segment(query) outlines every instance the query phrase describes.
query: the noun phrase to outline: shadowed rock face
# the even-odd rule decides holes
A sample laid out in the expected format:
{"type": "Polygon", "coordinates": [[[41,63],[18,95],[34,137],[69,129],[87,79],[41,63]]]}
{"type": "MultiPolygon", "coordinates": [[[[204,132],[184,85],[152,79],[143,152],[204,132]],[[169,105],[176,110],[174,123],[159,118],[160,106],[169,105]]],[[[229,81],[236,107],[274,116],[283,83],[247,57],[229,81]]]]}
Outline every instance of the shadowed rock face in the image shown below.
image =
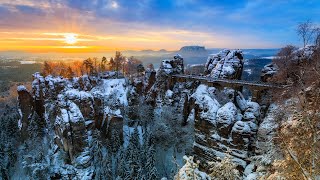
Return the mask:
{"type": "MultiPolygon", "coordinates": [[[[219,161],[226,156],[226,153],[230,154],[233,162],[237,164],[240,171],[244,170],[248,163],[248,159],[254,152],[258,128],[262,118],[260,105],[250,100],[246,100],[242,94],[236,90],[228,88],[210,88],[205,85],[199,85],[189,99],[189,107],[184,107],[189,113],[194,111],[195,130],[194,155],[196,160],[200,160],[203,170],[208,170],[206,164],[209,161],[219,161]]],[[[241,50],[224,50],[216,54],[210,56],[205,66],[205,74],[210,77],[215,78],[240,79],[243,67],[243,56],[241,50]]]]}
{"type": "Polygon", "coordinates": [[[117,135],[120,142],[124,139],[122,133],[123,120],[120,112],[119,107],[127,104],[125,79],[120,79],[116,80],[112,79],[106,79],[100,80],[96,78],[85,76],[79,78],[67,79],[60,77],[47,76],[45,78],[38,73],[35,73],[32,85],[32,93],[28,92],[25,87],[21,86],[18,89],[19,106],[21,113],[21,128],[23,133],[27,134],[26,130],[29,124],[29,120],[32,114],[38,114],[41,122],[49,127],[53,127],[55,135],[54,140],[58,147],[68,153],[71,162],[81,155],[88,144],[87,140],[90,133],[88,132],[97,128],[105,132],[105,138],[110,138],[117,135]],[[115,106],[110,108],[105,102],[112,100],[116,103],[109,103],[115,106]],[[113,129],[117,129],[117,133],[112,133],[113,129]]]}
{"type": "Polygon", "coordinates": [[[258,125],[258,121],[260,118],[260,107],[258,103],[245,100],[240,92],[234,91],[234,96],[225,103],[221,99],[218,103],[217,98],[221,92],[218,92],[214,95],[210,94],[208,87],[204,85],[200,85],[197,89],[195,93],[191,96],[194,102],[195,119],[195,132],[194,155],[197,160],[200,160],[204,170],[208,170],[205,165],[208,161],[216,161],[225,156],[227,151],[229,152],[233,160],[238,166],[239,170],[244,170],[247,164],[246,160],[254,147],[253,142],[255,141],[258,125]]]}
{"type": "Polygon", "coordinates": [[[18,86],[18,90],[17,88],[18,94],[18,105],[20,110],[20,114],[21,118],[19,122],[19,128],[21,129],[22,133],[22,137],[23,139],[27,138],[27,131],[29,123],[29,120],[32,115],[33,111],[33,101],[32,97],[28,91],[24,86],[18,86]]]}
{"type": "Polygon", "coordinates": [[[153,85],[155,83],[156,79],[156,71],[152,70],[154,71],[149,70],[151,71],[146,71],[145,74],[147,84],[144,90],[145,93],[147,93],[153,85]]]}
{"type": "Polygon", "coordinates": [[[164,99],[165,93],[169,88],[170,84],[171,78],[170,76],[176,74],[183,74],[184,72],[184,62],[182,57],[178,54],[172,59],[169,59],[163,60],[159,69],[157,72],[156,76],[156,80],[153,85],[148,92],[146,96],[146,102],[151,105],[155,106],[157,97],[159,99],[164,99]]]}

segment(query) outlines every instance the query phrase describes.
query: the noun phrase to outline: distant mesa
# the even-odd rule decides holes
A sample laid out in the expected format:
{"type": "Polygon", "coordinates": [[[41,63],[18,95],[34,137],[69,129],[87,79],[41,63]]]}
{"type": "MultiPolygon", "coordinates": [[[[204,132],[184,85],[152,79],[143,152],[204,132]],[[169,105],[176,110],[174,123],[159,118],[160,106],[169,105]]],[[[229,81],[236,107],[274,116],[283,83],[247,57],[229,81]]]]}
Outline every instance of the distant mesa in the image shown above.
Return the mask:
{"type": "Polygon", "coordinates": [[[169,52],[165,49],[161,49],[157,51],[157,50],[148,49],[144,49],[139,51],[141,53],[166,53],[169,52]]]}
{"type": "Polygon", "coordinates": [[[184,46],[177,52],[180,54],[184,56],[206,56],[208,55],[208,51],[206,50],[204,46],[184,46]]]}
{"type": "Polygon", "coordinates": [[[151,49],[147,49],[139,51],[141,52],[145,52],[149,53],[150,52],[155,52],[151,49]]]}

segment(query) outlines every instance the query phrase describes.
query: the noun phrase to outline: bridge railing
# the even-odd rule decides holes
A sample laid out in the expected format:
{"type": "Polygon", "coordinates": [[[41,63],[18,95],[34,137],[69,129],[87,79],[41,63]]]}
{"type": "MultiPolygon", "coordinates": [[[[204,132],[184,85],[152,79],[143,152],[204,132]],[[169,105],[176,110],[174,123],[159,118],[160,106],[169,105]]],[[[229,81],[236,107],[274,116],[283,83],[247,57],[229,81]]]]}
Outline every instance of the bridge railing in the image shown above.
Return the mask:
{"type": "Polygon", "coordinates": [[[182,78],[189,79],[201,80],[205,80],[208,82],[220,82],[234,84],[238,84],[254,86],[266,87],[270,87],[281,88],[284,86],[280,84],[267,83],[259,81],[250,81],[242,80],[232,79],[214,78],[206,76],[202,76],[186,75],[172,75],[172,77],[182,78]]]}

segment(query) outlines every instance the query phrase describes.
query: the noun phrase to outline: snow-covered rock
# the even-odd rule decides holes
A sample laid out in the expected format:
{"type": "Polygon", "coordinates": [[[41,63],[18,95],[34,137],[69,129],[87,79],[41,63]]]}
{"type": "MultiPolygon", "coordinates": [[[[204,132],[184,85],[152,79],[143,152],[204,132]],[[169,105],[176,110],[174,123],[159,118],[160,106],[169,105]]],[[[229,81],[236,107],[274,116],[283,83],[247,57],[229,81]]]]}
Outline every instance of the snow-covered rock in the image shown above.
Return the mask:
{"type": "Polygon", "coordinates": [[[241,50],[231,50],[225,49],[216,54],[213,54],[209,56],[205,65],[205,74],[210,77],[215,78],[237,79],[241,77],[243,66],[243,54],[241,50]]]}
{"type": "Polygon", "coordinates": [[[317,47],[313,45],[305,45],[307,46],[298,49],[293,52],[294,56],[294,59],[301,60],[308,60],[312,58],[312,56],[316,50],[317,47]]]}
{"type": "Polygon", "coordinates": [[[194,155],[196,160],[200,160],[202,165],[203,165],[209,161],[216,161],[220,159],[216,157],[225,158],[226,153],[230,154],[240,170],[244,170],[247,164],[246,162],[249,155],[258,130],[258,123],[261,117],[260,108],[259,104],[245,99],[241,93],[233,89],[227,88],[220,90],[208,88],[207,86],[200,84],[190,98],[189,105],[194,108],[194,114],[190,113],[190,117],[193,117],[195,122],[195,132],[194,155]],[[228,96],[226,97],[221,97],[222,96],[228,96]]]}
{"type": "Polygon", "coordinates": [[[279,68],[275,63],[272,63],[265,65],[263,69],[261,71],[261,81],[264,82],[268,82],[270,79],[271,78],[278,72],[279,68]]]}
{"type": "Polygon", "coordinates": [[[208,91],[208,87],[204,85],[199,85],[194,94],[192,94],[191,99],[191,101],[193,101],[195,105],[195,116],[200,120],[207,121],[212,124],[215,125],[216,123],[215,121],[217,112],[220,106],[219,102],[215,99],[211,97],[208,91]]]}
{"type": "Polygon", "coordinates": [[[161,101],[165,98],[165,94],[166,92],[169,88],[171,75],[178,74],[183,74],[184,72],[184,62],[183,58],[179,55],[175,55],[173,59],[170,59],[162,60],[159,70],[157,71],[156,80],[150,89],[147,93],[146,98],[146,102],[151,105],[155,106],[156,104],[157,99],[161,101]]]}
{"type": "Polygon", "coordinates": [[[161,70],[165,72],[167,74],[180,74],[184,72],[184,68],[183,59],[181,56],[182,55],[177,54],[173,59],[168,59],[162,60],[162,62],[159,70],[161,70]]]}
{"type": "Polygon", "coordinates": [[[236,121],[241,120],[241,114],[239,117],[238,112],[238,111],[236,107],[232,102],[228,102],[220,108],[218,109],[217,114],[216,123],[217,121],[217,129],[220,135],[226,138],[228,138],[228,136],[231,130],[232,126],[236,121]]]}
{"type": "Polygon", "coordinates": [[[128,105],[128,97],[127,99],[128,89],[126,79],[101,79],[85,75],[81,77],[77,78],[68,79],[60,77],[54,77],[50,75],[45,77],[41,76],[39,72],[33,75],[32,90],[30,94],[25,87],[19,85],[18,89],[21,118],[20,122],[21,128],[25,130],[28,126],[29,118],[35,113],[40,116],[41,123],[50,123],[54,128],[54,140],[58,147],[68,153],[70,160],[76,160],[87,145],[87,132],[95,128],[99,128],[103,132],[105,138],[111,138],[111,135],[119,136],[121,141],[123,138],[122,132],[123,118],[120,108],[128,105]],[[115,130],[119,133],[111,133],[115,130]]]}

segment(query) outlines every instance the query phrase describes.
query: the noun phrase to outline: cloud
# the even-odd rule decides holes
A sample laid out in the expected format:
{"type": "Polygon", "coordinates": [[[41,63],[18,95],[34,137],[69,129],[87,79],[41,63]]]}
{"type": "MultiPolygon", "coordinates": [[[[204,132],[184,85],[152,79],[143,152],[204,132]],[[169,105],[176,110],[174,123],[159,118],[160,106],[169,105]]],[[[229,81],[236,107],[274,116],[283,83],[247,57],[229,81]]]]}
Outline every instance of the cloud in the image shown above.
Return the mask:
{"type": "Polygon", "coordinates": [[[182,0],[173,1],[169,0],[142,0],[136,1],[118,0],[13,0],[1,0],[0,5],[0,32],[12,32],[12,34],[0,34],[0,43],[5,41],[13,44],[19,41],[23,44],[29,43],[38,45],[42,43],[49,46],[63,46],[60,41],[64,33],[74,33],[79,34],[79,46],[97,46],[102,47],[109,46],[142,49],[146,47],[158,49],[165,48],[178,50],[180,46],[194,44],[210,47],[229,47],[240,48],[279,47],[284,43],[296,42],[294,28],[298,22],[310,17],[314,18],[319,16],[319,4],[314,1],[294,1],[290,2],[282,1],[269,1],[265,0],[251,1],[244,0],[232,1],[182,0]],[[19,34],[22,30],[23,34],[19,34]]]}

